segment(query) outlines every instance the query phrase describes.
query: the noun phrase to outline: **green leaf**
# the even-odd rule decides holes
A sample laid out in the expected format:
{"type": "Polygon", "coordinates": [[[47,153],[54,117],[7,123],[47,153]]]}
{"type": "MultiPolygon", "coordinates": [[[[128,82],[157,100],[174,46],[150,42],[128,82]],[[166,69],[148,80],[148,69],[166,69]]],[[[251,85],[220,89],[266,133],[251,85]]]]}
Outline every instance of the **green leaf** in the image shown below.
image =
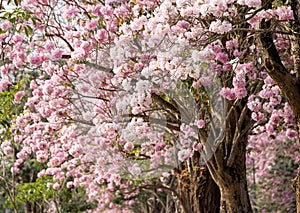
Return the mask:
{"type": "Polygon", "coordinates": [[[11,13],[9,12],[5,12],[3,15],[4,18],[9,18],[11,15],[11,13]]]}
{"type": "Polygon", "coordinates": [[[25,33],[28,38],[33,30],[28,24],[26,27],[25,25],[25,33]]]}
{"type": "Polygon", "coordinates": [[[17,32],[20,33],[21,33],[22,29],[22,26],[20,24],[17,29],[17,32]]]}
{"type": "Polygon", "coordinates": [[[34,25],[36,25],[37,21],[38,20],[34,17],[31,18],[31,19],[34,25]]]}
{"type": "Polygon", "coordinates": [[[10,18],[10,22],[12,23],[16,23],[16,18],[14,17],[12,18],[10,18]]]}

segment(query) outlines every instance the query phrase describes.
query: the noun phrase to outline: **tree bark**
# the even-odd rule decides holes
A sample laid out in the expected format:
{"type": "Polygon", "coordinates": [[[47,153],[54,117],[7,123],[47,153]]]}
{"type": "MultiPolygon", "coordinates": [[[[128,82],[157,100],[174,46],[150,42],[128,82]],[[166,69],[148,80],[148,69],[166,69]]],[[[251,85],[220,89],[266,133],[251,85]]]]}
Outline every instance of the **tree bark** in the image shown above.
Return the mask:
{"type": "Polygon", "coordinates": [[[202,173],[202,184],[198,184],[195,188],[195,191],[194,196],[195,194],[193,201],[199,203],[198,210],[199,208],[199,213],[216,213],[220,212],[220,208],[221,202],[220,204],[221,198],[220,191],[218,186],[213,179],[209,172],[207,168],[205,168],[205,169],[202,173]],[[202,188],[205,187],[205,189],[202,188]]]}
{"type": "MultiPolygon", "coordinates": [[[[246,168],[246,151],[248,135],[252,128],[254,123],[251,119],[251,112],[248,108],[245,100],[239,100],[234,103],[228,102],[227,116],[223,130],[218,138],[220,143],[217,149],[207,163],[210,172],[213,178],[221,190],[222,208],[222,212],[235,213],[246,212],[251,213],[252,209],[247,187],[246,168]]],[[[257,86],[258,88],[259,83],[258,81],[257,86]]]]}
{"type": "Polygon", "coordinates": [[[172,176],[169,185],[170,188],[177,192],[170,197],[169,202],[166,206],[171,206],[170,211],[166,211],[166,213],[171,213],[175,212],[182,213],[216,213],[220,212],[220,204],[221,198],[220,191],[218,186],[213,179],[207,167],[203,165],[201,166],[195,166],[199,164],[199,153],[195,153],[195,155],[192,159],[195,164],[188,165],[183,163],[181,166],[181,170],[174,176],[172,176]],[[189,173],[187,167],[190,166],[189,173]]]}
{"type": "Polygon", "coordinates": [[[148,185],[141,187],[144,189],[155,191],[157,195],[156,197],[149,196],[147,202],[143,206],[144,212],[154,213],[158,212],[163,213],[171,213],[175,212],[180,213],[216,213],[220,212],[220,192],[219,188],[211,176],[207,168],[202,166],[201,169],[196,169],[191,172],[189,176],[183,176],[182,173],[178,173],[175,175],[169,177],[169,181],[165,185],[161,185],[161,183],[154,183],[154,185],[148,185]],[[157,196],[164,197],[159,194],[157,189],[162,189],[166,196],[164,203],[163,204],[161,199],[160,202],[154,203],[157,196]]]}
{"type": "MultiPolygon", "coordinates": [[[[244,140],[239,141],[238,153],[236,155],[234,162],[231,167],[225,165],[223,168],[219,167],[217,173],[214,168],[211,168],[211,171],[221,191],[222,207],[222,212],[234,213],[245,212],[249,213],[252,212],[252,209],[249,196],[247,187],[246,170],[245,160],[246,146],[243,144],[247,144],[244,136],[243,138],[244,140]]],[[[218,154],[220,154],[222,147],[219,152],[218,154]]]]}
{"type": "Polygon", "coordinates": [[[222,203],[222,209],[226,212],[232,213],[245,212],[252,212],[252,208],[250,202],[247,186],[246,172],[245,159],[245,154],[242,150],[237,156],[235,165],[227,171],[224,171],[225,175],[222,176],[226,177],[221,181],[219,183],[221,189],[222,203]]]}
{"type": "Polygon", "coordinates": [[[226,212],[252,212],[252,211],[249,199],[248,193],[246,193],[245,187],[247,187],[247,184],[234,182],[236,183],[234,183],[228,184],[228,186],[223,188],[222,191],[222,199],[225,201],[221,204],[223,205],[222,207],[225,211],[226,212]]]}
{"type": "Polygon", "coordinates": [[[221,198],[220,191],[218,186],[213,179],[209,172],[207,168],[203,166],[198,169],[193,170],[189,177],[188,183],[183,187],[181,187],[181,193],[186,201],[188,213],[216,213],[220,212],[220,202],[221,198]]]}

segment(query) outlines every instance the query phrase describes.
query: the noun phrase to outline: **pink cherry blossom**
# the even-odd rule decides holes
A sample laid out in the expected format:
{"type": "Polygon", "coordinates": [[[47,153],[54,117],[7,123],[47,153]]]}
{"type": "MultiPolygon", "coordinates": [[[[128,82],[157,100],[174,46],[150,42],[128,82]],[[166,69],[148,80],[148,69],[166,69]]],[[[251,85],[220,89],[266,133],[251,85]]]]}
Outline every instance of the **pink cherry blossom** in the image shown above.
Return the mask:
{"type": "Polygon", "coordinates": [[[223,97],[229,100],[233,100],[236,99],[236,96],[233,89],[227,88],[222,88],[222,89],[220,93],[223,97]]]}
{"type": "Polygon", "coordinates": [[[52,57],[55,59],[60,59],[62,56],[63,50],[59,48],[55,49],[52,51],[52,57]]]}
{"type": "Polygon", "coordinates": [[[209,31],[214,32],[219,34],[223,34],[231,30],[232,28],[232,24],[226,21],[222,21],[222,22],[219,20],[212,22],[210,26],[209,31]]]}
{"type": "Polygon", "coordinates": [[[202,119],[201,119],[196,122],[196,123],[198,127],[199,129],[200,127],[200,129],[204,127],[205,123],[206,122],[202,119]]]}
{"type": "Polygon", "coordinates": [[[5,90],[7,90],[8,86],[12,83],[8,80],[10,79],[4,78],[3,77],[0,81],[0,90],[1,92],[5,90]]]}
{"type": "Polygon", "coordinates": [[[187,160],[190,156],[191,152],[189,149],[182,149],[184,150],[180,150],[178,153],[178,160],[182,162],[187,160]]]}
{"type": "Polygon", "coordinates": [[[59,182],[58,184],[57,182],[52,185],[52,186],[54,190],[58,190],[60,187],[59,182]]]}
{"type": "Polygon", "coordinates": [[[251,7],[260,7],[261,5],[261,0],[245,0],[245,5],[247,5],[251,7]]]}
{"type": "Polygon", "coordinates": [[[8,21],[6,21],[1,24],[1,28],[2,30],[6,30],[12,27],[12,23],[8,21]]]}
{"type": "Polygon", "coordinates": [[[129,151],[133,150],[134,146],[133,143],[129,142],[128,142],[124,145],[124,149],[125,151],[129,151]]]}
{"type": "Polygon", "coordinates": [[[18,104],[22,102],[21,101],[25,93],[24,91],[20,91],[16,93],[14,99],[14,103],[18,104]]]}

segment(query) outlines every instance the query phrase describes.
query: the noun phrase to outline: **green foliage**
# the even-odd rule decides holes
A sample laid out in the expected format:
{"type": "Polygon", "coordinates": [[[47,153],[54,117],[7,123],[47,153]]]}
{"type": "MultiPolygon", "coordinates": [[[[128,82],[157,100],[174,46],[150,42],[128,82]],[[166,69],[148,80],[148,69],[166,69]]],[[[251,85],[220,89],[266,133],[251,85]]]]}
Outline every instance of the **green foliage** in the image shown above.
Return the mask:
{"type": "MultiPolygon", "coordinates": [[[[24,30],[26,36],[29,37],[33,31],[33,28],[28,24],[25,23],[33,23],[34,26],[35,24],[36,26],[37,22],[41,22],[41,20],[33,15],[33,12],[32,12],[28,10],[24,10],[20,7],[16,7],[9,11],[7,10],[1,10],[0,13],[0,19],[8,21],[12,23],[13,25],[13,31],[16,32],[20,33],[24,30]]],[[[0,34],[5,32],[4,30],[0,29],[0,34]]]]}
{"type": "Polygon", "coordinates": [[[87,198],[83,187],[71,188],[70,189],[64,186],[65,187],[62,187],[58,194],[59,196],[60,207],[63,213],[73,213],[84,212],[89,209],[93,209],[97,207],[97,203],[96,201],[92,202],[86,202],[87,198]]]}
{"type": "Polygon", "coordinates": [[[43,178],[37,178],[35,182],[29,183],[19,184],[16,188],[16,193],[17,193],[16,197],[16,201],[19,202],[39,202],[43,203],[45,200],[49,200],[56,197],[58,194],[58,192],[54,190],[54,189],[50,187],[48,189],[47,184],[48,182],[52,182],[52,178],[48,176],[44,176],[43,178]]]}
{"type": "Polygon", "coordinates": [[[0,136],[3,136],[2,140],[3,139],[10,139],[10,134],[9,129],[11,125],[11,121],[23,111],[23,107],[26,100],[26,96],[25,98],[24,96],[21,104],[15,104],[14,101],[14,97],[17,92],[23,89],[23,86],[29,82],[29,79],[25,78],[23,78],[15,85],[11,87],[7,90],[0,93],[0,129],[4,128],[6,131],[1,135],[0,136]]]}
{"type": "Polygon", "coordinates": [[[91,203],[86,202],[87,198],[84,189],[81,187],[68,189],[65,185],[62,184],[60,190],[55,190],[51,187],[47,187],[47,183],[53,183],[53,180],[51,176],[46,176],[46,175],[41,178],[37,178],[35,182],[20,184],[16,188],[16,192],[17,194],[15,198],[19,204],[26,203],[38,203],[41,205],[46,205],[46,203],[55,200],[58,204],[58,205],[62,212],[67,213],[73,213],[84,212],[89,209],[93,209],[97,207],[97,202],[89,202],[91,203]]]}
{"type": "MultiPolygon", "coordinates": [[[[12,145],[14,145],[13,138],[14,138],[11,132],[11,121],[15,119],[17,116],[23,112],[24,103],[25,103],[27,95],[24,96],[20,104],[15,104],[14,101],[15,94],[19,91],[24,90],[30,79],[21,76],[21,80],[14,84],[11,84],[8,89],[0,93],[0,131],[1,129],[0,136],[0,145],[4,141],[10,141],[12,145]]],[[[9,172],[12,166],[14,160],[14,156],[9,156],[1,155],[2,167],[2,174],[4,174],[5,181],[8,187],[5,189],[1,187],[0,194],[2,195],[2,199],[4,207],[13,208],[12,202],[9,197],[7,190],[11,190],[11,193],[14,189],[14,184],[16,183],[11,182],[12,179],[17,177],[19,181],[20,178],[24,181],[23,177],[15,176],[14,178],[10,172],[9,172]]],[[[13,146],[14,149],[17,150],[17,146],[13,146]]],[[[28,174],[25,175],[28,176],[28,174]]]]}
{"type": "MultiPolygon", "coordinates": [[[[18,0],[13,0],[14,4],[14,5],[18,6],[18,0]]],[[[7,5],[10,5],[12,2],[12,0],[8,0],[7,3],[7,5]]]]}

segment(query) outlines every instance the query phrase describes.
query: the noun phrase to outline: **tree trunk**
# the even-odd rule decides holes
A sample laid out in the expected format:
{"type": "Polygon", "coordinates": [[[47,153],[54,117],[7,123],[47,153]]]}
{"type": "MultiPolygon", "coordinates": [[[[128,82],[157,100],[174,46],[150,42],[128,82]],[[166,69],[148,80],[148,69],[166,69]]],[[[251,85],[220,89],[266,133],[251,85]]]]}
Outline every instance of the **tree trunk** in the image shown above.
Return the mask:
{"type": "Polygon", "coordinates": [[[192,212],[193,213],[216,213],[220,212],[220,203],[221,197],[219,188],[211,176],[207,168],[203,166],[198,169],[194,169],[190,175],[188,184],[186,187],[182,187],[181,192],[186,202],[188,213],[192,212]]]}
{"type": "MultiPolygon", "coordinates": [[[[222,206],[222,212],[235,213],[245,212],[249,213],[252,212],[252,209],[248,192],[246,175],[245,154],[246,147],[241,147],[239,147],[239,151],[231,168],[225,167],[225,169],[219,169],[219,174],[214,175],[217,179],[216,181],[219,186],[221,190],[222,206]]],[[[243,146],[244,143],[239,143],[243,146]]]]}
{"type": "Polygon", "coordinates": [[[152,185],[148,185],[143,187],[143,189],[151,190],[156,192],[157,196],[149,196],[147,202],[143,204],[144,212],[154,213],[158,212],[163,213],[216,213],[220,212],[220,191],[218,186],[213,179],[208,170],[206,166],[199,167],[190,171],[192,172],[186,175],[186,168],[183,164],[183,169],[175,175],[169,177],[169,182],[162,186],[159,182],[152,185]],[[162,204],[163,199],[159,200],[162,202],[153,203],[157,197],[165,198],[162,204]],[[157,189],[161,189],[164,191],[164,195],[159,193],[157,189]]]}
{"type": "Polygon", "coordinates": [[[226,183],[226,187],[224,185],[221,191],[222,201],[222,208],[224,212],[236,213],[243,212],[252,212],[251,203],[250,205],[250,200],[247,189],[247,183],[245,177],[241,177],[235,176],[237,177],[233,177],[232,181],[230,183],[226,183]]]}
{"type": "Polygon", "coordinates": [[[222,205],[222,212],[235,213],[246,212],[251,213],[252,209],[248,192],[246,173],[246,150],[248,138],[248,135],[252,128],[254,122],[251,119],[251,113],[247,106],[245,101],[242,100],[234,106],[229,104],[226,115],[228,115],[223,130],[218,138],[213,142],[208,143],[205,147],[208,150],[207,153],[214,153],[212,157],[207,162],[208,167],[211,174],[221,191],[222,205]],[[220,143],[215,151],[209,149],[213,144],[217,145],[219,140],[220,143]]]}
{"type": "Polygon", "coordinates": [[[180,208],[177,202],[177,206],[175,202],[178,198],[171,198],[174,208],[170,213],[176,212],[185,213],[216,213],[220,212],[220,202],[221,198],[220,191],[218,186],[213,179],[208,170],[206,166],[195,166],[198,165],[199,156],[197,157],[194,156],[193,159],[196,164],[195,165],[189,164],[190,169],[185,168],[187,165],[184,165],[181,171],[176,176],[172,185],[169,185],[176,191],[177,191],[181,201],[180,208]]]}

